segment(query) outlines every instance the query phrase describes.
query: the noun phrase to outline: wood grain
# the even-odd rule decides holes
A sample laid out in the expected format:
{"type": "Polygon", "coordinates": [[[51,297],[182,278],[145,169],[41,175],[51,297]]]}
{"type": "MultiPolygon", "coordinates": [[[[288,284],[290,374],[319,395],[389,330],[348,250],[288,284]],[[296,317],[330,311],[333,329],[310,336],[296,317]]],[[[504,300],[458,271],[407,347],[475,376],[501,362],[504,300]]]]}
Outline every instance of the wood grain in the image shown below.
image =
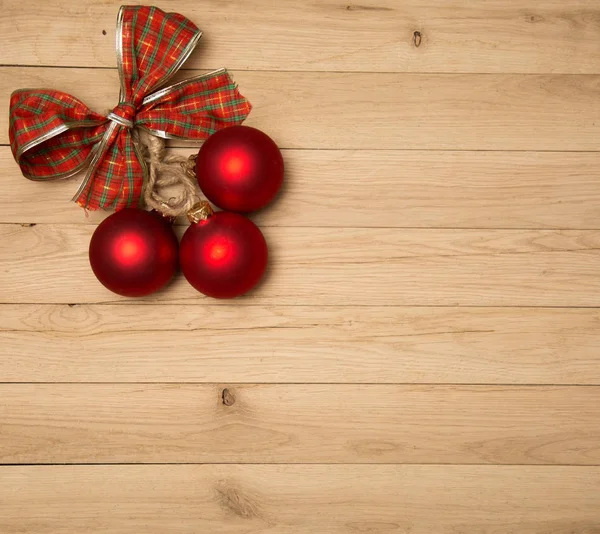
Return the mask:
{"type": "MultiPolygon", "coordinates": [[[[24,0],[0,5],[0,283],[0,533],[5,534],[600,534],[600,153],[598,149],[600,76],[600,5],[597,0],[488,0],[484,2],[403,0],[319,1],[216,0],[165,2],[158,7],[183,13],[201,26],[206,35],[179,78],[226,65],[255,107],[248,123],[264,130],[283,148],[288,172],[279,201],[255,216],[270,243],[270,270],[263,284],[247,297],[231,302],[208,300],[192,290],[180,274],[170,288],[144,300],[121,299],[102,288],[88,268],[87,249],[92,231],[105,214],[83,212],[69,202],[79,180],[40,184],[23,180],[7,146],[9,93],[20,87],[53,87],[75,95],[103,113],[117,104],[118,86],[114,45],[117,0],[24,0]]],[[[180,141],[170,147],[187,155],[198,146],[180,141]]]]}
{"type": "Polygon", "coordinates": [[[265,534],[275,532],[290,534],[344,534],[358,532],[429,534],[483,534],[596,533],[600,519],[600,469],[592,467],[478,466],[385,466],[368,465],[346,466],[185,465],[181,466],[54,466],[4,467],[0,471],[3,506],[0,515],[0,528],[4,533],[69,534],[76,532],[128,534],[135,531],[149,534],[210,532],[216,534],[265,534]]]}
{"type": "MultiPolygon", "coordinates": [[[[537,228],[600,229],[600,188],[597,183],[600,172],[600,152],[487,152],[328,150],[285,150],[286,183],[276,202],[252,217],[258,224],[266,226],[355,227],[537,228]]],[[[111,213],[104,211],[84,213],[71,199],[81,178],[44,183],[24,180],[8,147],[0,147],[0,168],[5,170],[0,186],[0,223],[97,223],[111,213]]],[[[191,149],[175,149],[175,153],[187,156],[191,149]]],[[[183,217],[178,224],[186,224],[183,217]]]]}
{"type": "Polygon", "coordinates": [[[352,385],[239,385],[227,388],[227,405],[223,397],[224,386],[205,385],[5,384],[0,386],[2,431],[0,435],[0,462],[13,464],[96,463],[359,463],[594,464],[600,463],[600,430],[589,423],[600,419],[600,387],[537,387],[352,385]]]}
{"type": "MultiPolygon", "coordinates": [[[[235,76],[243,93],[255,106],[247,124],[256,126],[270,134],[282,148],[357,149],[526,150],[596,151],[600,111],[597,100],[600,89],[600,75],[526,75],[504,74],[477,75],[427,74],[393,74],[265,72],[236,72],[235,76]]],[[[118,90],[117,72],[113,69],[4,68],[0,69],[0,143],[8,144],[8,108],[10,92],[21,87],[49,87],[73,93],[91,107],[104,112],[116,105],[118,90]]],[[[182,75],[195,74],[190,70],[182,75]]]]}
{"type": "Polygon", "coordinates": [[[555,384],[600,384],[600,309],[488,308],[443,308],[256,306],[147,305],[141,313],[138,305],[4,305],[0,306],[0,346],[4,347],[0,364],[0,381],[5,382],[287,382],[555,384]]]}
{"type": "MultiPolygon", "coordinates": [[[[600,235],[598,231],[572,230],[559,231],[533,230],[443,230],[287,228],[264,228],[270,248],[270,265],[263,283],[249,295],[237,300],[238,304],[309,305],[360,305],[567,306],[598,306],[600,302],[600,273],[598,266],[600,235]]],[[[111,293],[97,282],[89,266],[87,249],[94,227],[90,225],[43,225],[30,227],[17,225],[0,225],[0,297],[4,303],[77,303],[132,302],[111,293]]],[[[191,288],[182,276],[178,276],[168,289],[135,302],[195,303],[205,305],[222,305],[222,301],[205,298],[191,288]]]]}
{"type": "MultiPolygon", "coordinates": [[[[281,0],[275,4],[266,0],[203,1],[201,5],[191,0],[181,0],[174,4],[163,4],[162,9],[178,11],[196,22],[205,32],[202,44],[185,65],[197,68],[226,66],[237,69],[435,72],[535,72],[598,73],[600,62],[600,9],[596,0],[542,0],[530,3],[519,0],[488,0],[482,3],[466,3],[459,0],[445,0],[430,4],[415,0],[362,0],[358,3],[342,2],[297,2],[281,0]],[[421,32],[420,46],[415,46],[414,31],[421,32]]],[[[26,0],[16,3],[7,2],[0,23],[0,33],[4,42],[2,57],[5,64],[115,67],[114,27],[119,2],[89,0],[77,1],[59,0],[41,5],[37,0],[26,0]]]]}

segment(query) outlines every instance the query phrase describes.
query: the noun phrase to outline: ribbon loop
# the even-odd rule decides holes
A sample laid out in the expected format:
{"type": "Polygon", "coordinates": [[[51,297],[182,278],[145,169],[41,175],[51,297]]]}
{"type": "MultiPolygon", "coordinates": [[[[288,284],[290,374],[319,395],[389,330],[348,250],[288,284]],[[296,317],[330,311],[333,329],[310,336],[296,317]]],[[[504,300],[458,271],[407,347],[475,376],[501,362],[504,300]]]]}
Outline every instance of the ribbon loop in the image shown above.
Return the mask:
{"type": "Polygon", "coordinates": [[[159,137],[204,140],[216,130],[243,122],[251,108],[250,104],[239,92],[236,85],[224,69],[166,87],[165,83],[177,72],[196,46],[202,34],[192,22],[177,13],[166,13],[156,7],[144,6],[122,6],[117,19],[117,62],[121,85],[119,103],[106,117],[93,112],[73,96],[53,90],[18,90],[11,95],[9,133],[12,152],[24,175],[31,180],[54,180],[72,175],[89,167],[74,199],[82,207],[92,210],[103,208],[121,209],[138,203],[142,195],[147,171],[131,134],[133,127],[142,128],[159,137]]]}

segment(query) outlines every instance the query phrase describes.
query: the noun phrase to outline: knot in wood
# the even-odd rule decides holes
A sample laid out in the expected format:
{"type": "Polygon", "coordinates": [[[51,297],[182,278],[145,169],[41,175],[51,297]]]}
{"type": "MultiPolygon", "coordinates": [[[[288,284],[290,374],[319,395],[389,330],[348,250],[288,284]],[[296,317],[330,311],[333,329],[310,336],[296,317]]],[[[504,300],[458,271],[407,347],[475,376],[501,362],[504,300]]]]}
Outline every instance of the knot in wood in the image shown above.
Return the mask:
{"type": "Polygon", "coordinates": [[[416,48],[417,46],[417,48],[421,45],[422,39],[422,35],[420,31],[414,31],[413,36],[413,41],[416,48]]]}
{"type": "Polygon", "coordinates": [[[230,389],[224,388],[222,392],[222,396],[221,394],[223,404],[227,406],[232,406],[235,402],[235,398],[233,394],[228,390],[230,389]]]}

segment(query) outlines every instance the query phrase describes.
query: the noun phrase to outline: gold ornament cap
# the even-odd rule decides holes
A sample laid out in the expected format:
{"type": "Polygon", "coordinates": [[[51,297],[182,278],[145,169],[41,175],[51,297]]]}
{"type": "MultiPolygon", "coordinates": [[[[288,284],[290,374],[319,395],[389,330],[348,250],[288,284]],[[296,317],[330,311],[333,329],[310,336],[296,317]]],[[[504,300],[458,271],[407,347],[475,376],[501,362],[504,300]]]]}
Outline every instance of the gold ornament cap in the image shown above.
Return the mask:
{"type": "Polygon", "coordinates": [[[187,217],[191,224],[199,223],[199,221],[206,220],[214,214],[214,211],[208,201],[201,201],[190,208],[187,213],[187,217]]]}

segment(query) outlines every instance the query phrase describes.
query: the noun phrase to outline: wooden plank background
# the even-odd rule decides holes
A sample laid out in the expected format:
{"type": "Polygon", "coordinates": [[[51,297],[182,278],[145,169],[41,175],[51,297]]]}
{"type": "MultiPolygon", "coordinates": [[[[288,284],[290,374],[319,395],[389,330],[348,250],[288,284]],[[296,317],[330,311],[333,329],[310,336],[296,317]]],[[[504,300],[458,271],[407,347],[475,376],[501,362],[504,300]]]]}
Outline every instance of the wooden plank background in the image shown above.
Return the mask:
{"type": "Polygon", "coordinates": [[[4,532],[17,532],[16,522],[22,531],[49,534],[73,532],[139,532],[158,534],[166,532],[208,532],[222,534],[245,532],[303,532],[310,533],[387,532],[444,533],[488,532],[536,534],[540,532],[593,532],[597,530],[600,472],[597,467],[494,466],[324,465],[212,465],[148,466],[39,466],[35,468],[12,466],[3,468],[3,486],[8,498],[4,499],[0,525],[4,532]]]}
{"type": "MultiPolygon", "coordinates": [[[[253,216],[269,242],[271,257],[267,279],[247,297],[222,303],[200,296],[179,276],[165,291],[136,301],[112,295],[95,281],[86,259],[89,238],[106,213],[85,213],[69,201],[81,177],[53,183],[31,183],[22,177],[8,147],[8,97],[20,87],[51,87],[70,92],[101,113],[115,105],[118,92],[113,29],[119,2],[110,0],[3,2],[0,20],[0,532],[10,534],[134,533],[431,534],[590,534],[600,530],[600,5],[596,0],[489,0],[484,2],[363,0],[359,3],[249,0],[162,1],[157,7],[185,14],[206,32],[179,78],[226,65],[255,107],[247,123],[267,131],[284,150],[286,182],[276,203],[253,216]]],[[[182,155],[198,148],[178,141],[169,148],[182,155]]],[[[187,223],[179,218],[176,230],[181,236],[187,223]]]]}
{"type": "MultiPolygon", "coordinates": [[[[212,68],[225,65],[233,69],[257,70],[405,72],[545,73],[597,74],[600,57],[598,7],[596,0],[540,0],[533,2],[518,0],[489,0],[479,3],[466,3],[459,0],[438,0],[435,4],[418,0],[363,0],[359,3],[341,2],[269,2],[265,0],[205,0],[199,5],[195,0],[179,0],[165,3],[161,7],[192,15],[205,34],[199,50],[186,64],[186,68],[212,68]],[[421,45],[415,48],[414,31],[421,32],[421,45]]],[[[114,67],[114,2],[91,0],[58,0],[42,6],[37,0],[22,0],[17,3],[6,2],[1,29],[7,43],[20,43],[3,51],[3,63],[52,66],[114,67]]]]}
{"type": "Polygon", "coordinates": [[[0,338],[6,354],[0,361],[0,375],[10,382],[140,382],[292,383],[303,382],[336,383],[554,384],[600,384],[600,313],[598,309],[564,308],[423,307],[371,306],[353,307],[351,312],[344,306],[244,306],[237,304],[214,306],[156,304],[141,307],[127,304],[59,305],[0,305],[0,338]]]}
{"type": "Polygon", "coordinates": [[[223,404],[222,387],[211,385],[152,384],[64,384],[58,389],[55,384],[8,384],[0,386],[6,430],[0,436],[1,461],[7,463],[206,463],[223,462],[256,463],[333,463],[566,464],[597,465],[600,461],[600,428],[590,428],[590,422],[600,418],[600,391],[595,387],[556,387],[316,384],[239,385],[227,388],[227,404],[223,404]]]}
{"type": "MultiPolygon", "coordinates": [[[[600,107],[597,100],[600,89],[600,75],[434,74],[408,73],[373,73],[232,71],[244,95],[257,104],[247,123],[269,132],[282,148],[320,149],[545,150],[594,151],[597,147],[597,125],[600,121],[600,107]]],[[[110,110],[115,99],[114,88],[119,86],[116,69],[0,67],[0,95],[4,109],[8,110],[9,96],[15,87],[50,87],[68,92],[76,88],[79,98],[98,111],[110,110]]],[[[8,112],[0,115],[0,143],[8,143],[8,112]]],[[[184,71],[175,80],[195,75],[203,71],[184,71]]]]}
{"type": "MultiPolygon", "coordinates": [[[[600,229],[600,194],[597,187],[597,177],[600,173],[600,158],[597,152],[580,152],[389,150],[283,150],[288,178],[278,201],[251,216],[259,225],[292,227],[435,228],[600,229]]],[[[0,185],[0,222],[97,224],[108,212],[90,212],[86,215],[69,200],[77,189],[78,178],[49,183],[24,181],[8,147],[0,145],[0,166],[6,170],[0,185]]],[[[189,148],[173,150],[180,155],[189,155],[189,148]]],[[[178,224],[186,224],[182,218],[178,224]]]]}

